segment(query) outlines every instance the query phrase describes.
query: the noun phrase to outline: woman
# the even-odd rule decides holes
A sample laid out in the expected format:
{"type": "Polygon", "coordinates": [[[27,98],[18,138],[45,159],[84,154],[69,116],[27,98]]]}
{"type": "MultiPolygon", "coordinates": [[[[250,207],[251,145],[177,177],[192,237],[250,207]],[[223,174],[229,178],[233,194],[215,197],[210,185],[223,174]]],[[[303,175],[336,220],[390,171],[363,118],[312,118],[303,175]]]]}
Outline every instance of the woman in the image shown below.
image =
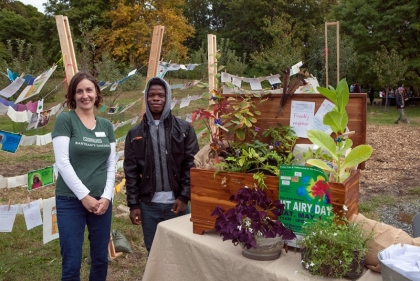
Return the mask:
{"type": "Polygon", "coordinates": [[[86,224],[89,232],[91,265],[89,280],[106,280],[108,263],[108,246],[110,234],[112,205],[111,201],[114,189],[115,177],[115,139],[112,124],[107,120],[94,115],[94,108],[97,108],[103,99],[97,82],[89,73],[79,72],[72,78],[67,91],[65,105],[71,110],[58,115],[52,135],[56,163],[59,173],[56,185],[56,198],[57,218],[62,259],[62,280],[80,280],[80,271],[82,260],[82,248],[86,224]]]}

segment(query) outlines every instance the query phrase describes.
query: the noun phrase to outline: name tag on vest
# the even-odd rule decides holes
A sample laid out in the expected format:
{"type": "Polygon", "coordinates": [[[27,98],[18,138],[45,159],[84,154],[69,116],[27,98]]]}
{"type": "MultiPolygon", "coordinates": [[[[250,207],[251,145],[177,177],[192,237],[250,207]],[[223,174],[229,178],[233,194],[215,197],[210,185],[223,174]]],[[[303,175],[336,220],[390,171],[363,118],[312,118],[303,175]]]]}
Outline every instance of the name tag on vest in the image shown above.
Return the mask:
{"type": "Polygon", "coordinates": [[[96,137],[106,137],[105,133],[103,132],[95,132],[96,137]]]}

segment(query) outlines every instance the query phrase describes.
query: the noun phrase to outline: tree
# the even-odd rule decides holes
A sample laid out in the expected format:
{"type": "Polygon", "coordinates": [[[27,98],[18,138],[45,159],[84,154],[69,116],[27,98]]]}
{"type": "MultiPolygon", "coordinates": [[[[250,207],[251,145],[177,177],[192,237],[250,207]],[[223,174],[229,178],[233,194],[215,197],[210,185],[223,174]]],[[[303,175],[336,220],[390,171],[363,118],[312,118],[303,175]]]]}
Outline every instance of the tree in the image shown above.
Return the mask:
{"type": "Polygon", "coordinates": [[[392,49],[401,55],[401,57],[407,61],[408,68],[404,76],[410,79],[407,83],[420,85],[420,58],[418,54],[420,47],[419,33],[420,29],[420,2],[417,0],[392,1],[384,0],[343,0],[334,10],[334,15],[336,19],[340,21],[340,26],[341,32],[349,36],[353,39],[354,45],[359,55],[359,66],[357,70],[360,77],[369,77],[369,79],[375,79],[371,71],[371,58],[376,56],[376,52],[381,50],[383,45],[389,53],[392,49]]]}
{"type": "Polygon", "coordinates": [[[152,34],[154,26],[159,25],[165,26],[162,48],[162,52],[163,56],[171,50],[176,49],[181,57],[186,57],[188,49],[183,44],[187,37],[192,36],[194,31],[193,27],[187,24],[187,20],[182,14],[182,9],[185,1],[181,0],[160,1],[156,0],[150,1],[127,1],[123,3],[117,0],[112,0],[112,4],[116,8],[111,10],[104,15],[111,23],[111,28],[107,29],[101,28],[97,34],[97,42],[101,52],[108,52],[114,57],[122,61],[128,62],[133,66],[138,66],[147,62],[150,50],[152,34]]]}
{"type": "Polygon", "coordinates": [[[377,76],[378,80],[381,85],[385,87],[386,95],[385,111],[388,107],[388,95],[389,87],[392,87],[403,80],[405,74],[408,67],[407,61],[402,59],[402,56],[398,54],[398,52],[393,49],[389,52],[383,45],[381,50],[376,52],[376,55],[373,61],[373,69],[377,76]]]}
{"type": "Polygon", "coordinates": [[[268,45],[259,52],[251,54],[252,64],[267,75],[270,73],[281,73],[283,69],[288,69],[293,65],[302,60],[303,51],[303,47],[293,42],[290,24],[280,18],[277,18],[272,25],[268,23],[267,31],[274,37],[272,44],[268,45]]]}

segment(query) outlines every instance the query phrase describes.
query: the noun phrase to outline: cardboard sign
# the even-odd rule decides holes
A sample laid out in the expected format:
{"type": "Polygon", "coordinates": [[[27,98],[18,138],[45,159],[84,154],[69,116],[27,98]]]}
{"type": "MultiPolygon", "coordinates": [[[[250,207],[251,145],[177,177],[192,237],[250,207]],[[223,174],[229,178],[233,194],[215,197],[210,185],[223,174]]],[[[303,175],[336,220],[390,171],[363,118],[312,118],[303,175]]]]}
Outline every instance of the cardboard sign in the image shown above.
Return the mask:
{"type": "Polygon", "coordinates": [[[316,167],[288,165],[280,165],[279,192],[279,199],[285,206],[283,215],[279,217],[281,221],[287,228],[291,228],[297,235],[301,233],[302,225],[306,222],[314,221],[323,217],[328,217],[332,215],[331,194],[328,183],[328,179],[322,170],[316,167]]]}

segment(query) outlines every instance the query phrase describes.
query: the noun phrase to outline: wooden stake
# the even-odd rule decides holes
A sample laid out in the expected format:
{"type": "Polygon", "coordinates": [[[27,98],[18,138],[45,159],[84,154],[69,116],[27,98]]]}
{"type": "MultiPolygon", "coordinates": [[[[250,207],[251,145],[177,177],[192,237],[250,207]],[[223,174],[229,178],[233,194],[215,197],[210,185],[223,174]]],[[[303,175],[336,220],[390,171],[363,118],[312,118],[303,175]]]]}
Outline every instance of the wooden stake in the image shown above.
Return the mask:
{"type": "MultiPolygon", "coordinates": [[[[148,69],[146,79],[146,85],[149,80],[157,75],[157,72],[162,45],[164,29],[164,26],[154,26],[150,53],[149,58],[148,69]]],[[[146,108],[146,104],[145,101],[142,105],[141,116],[142,119],[144,113],[145,113],[146,108]]],[[[147,94],[146,92],[145,95],[147,94]]]]}
{"type": "Polygon", "coordinates": [[[60,41],[60,44],[63,56],[63,60],[66,76],[67,83],[69,83],[72,78],[78,71],[76,58],[73,45],[72,38],[67,16],[57,15],[56,14],[55,18],[60,41]]]}

